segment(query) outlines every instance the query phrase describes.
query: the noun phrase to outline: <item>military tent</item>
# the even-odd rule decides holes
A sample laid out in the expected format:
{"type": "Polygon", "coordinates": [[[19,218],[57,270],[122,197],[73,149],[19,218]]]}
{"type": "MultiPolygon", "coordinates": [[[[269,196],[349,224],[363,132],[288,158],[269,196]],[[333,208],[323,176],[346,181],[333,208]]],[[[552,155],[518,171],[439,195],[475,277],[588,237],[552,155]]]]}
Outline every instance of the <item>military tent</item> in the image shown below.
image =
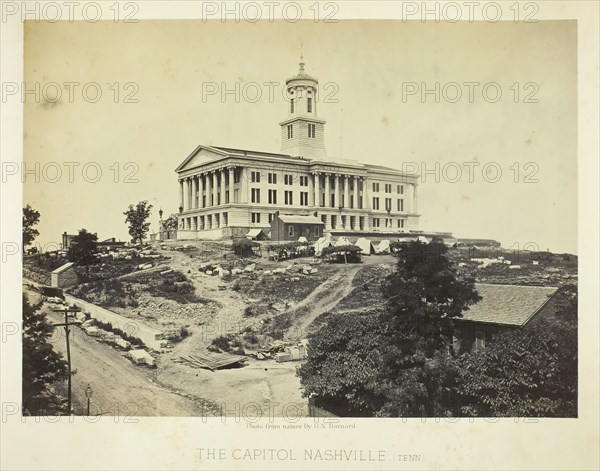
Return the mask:
{"type": "Polygon", "coordinates": [[[333,244],[330,238],[322,237],[317,240],[317,241],[314,246],[315,250],[315,255],[320,255],[323,249],[332,245],[334,245],[333,244]]]}
{"type": "Polygon", "coordinates": [[[422,243],[429,244],[430,241],[431,240],[423,236],[418,236],[417,241],[421,242],[422,243]]]}
{"type": "Polygon", "coordinates": [[[370,239],[364,238],[359,238],[354,245],[355,245],[362,249],[362,255],[368,255],[375,254],[376,252],[375,248],[372,243],[370,239]]]}
{"type": "Polygon", "coordinates": [[[338,246],[353,245],[346,236],[342,236],[338,238],[338,240],[332,245],[338,246]]]}
{"type": "Polygon", "coordinates": [[[379,254],[389,254],[390,252],[390,241],[388,240],[382,240],[378,245],[376,248],[376,253],[379,254]]]}

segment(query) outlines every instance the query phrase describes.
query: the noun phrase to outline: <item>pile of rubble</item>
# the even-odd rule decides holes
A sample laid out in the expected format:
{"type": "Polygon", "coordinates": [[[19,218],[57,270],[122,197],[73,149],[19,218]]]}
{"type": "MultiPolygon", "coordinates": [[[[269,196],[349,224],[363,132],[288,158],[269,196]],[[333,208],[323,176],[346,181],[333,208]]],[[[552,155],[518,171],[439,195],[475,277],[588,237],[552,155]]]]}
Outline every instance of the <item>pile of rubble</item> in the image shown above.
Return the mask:
{"type": "Polygon", "coordinates": [[[259,360],[274,359],[278,362],[297,361],[306,359],[307,353],[307,340],[303,340],[297,343],[276,340],[271,342],[268,348],[260,349],[256,351],[248,350],[244,350],[244,354],[255,358],[259,360]]]}

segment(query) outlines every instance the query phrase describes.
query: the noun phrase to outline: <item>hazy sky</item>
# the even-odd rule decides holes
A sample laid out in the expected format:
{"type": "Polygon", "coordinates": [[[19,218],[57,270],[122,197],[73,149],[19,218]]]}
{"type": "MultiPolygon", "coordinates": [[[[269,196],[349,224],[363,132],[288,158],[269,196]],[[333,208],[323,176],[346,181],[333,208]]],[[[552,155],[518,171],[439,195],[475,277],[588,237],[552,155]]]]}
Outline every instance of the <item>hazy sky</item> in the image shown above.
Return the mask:
{"type": "Polygon", "coordinates": [[[575,21],[542,21],[538,23],[403,23],[399,21],[342,21],[336,24],[295,23],[229,23],[180,20],[131,23],[27,23],[25,29],[25,80],[31,90],[38,81],[51,99],[56,92],[51,82],[62,84],[62,99],[53,105],[29,95],[25,106],[24,157],[29,170],[39,161],[42,175],[54,180],[56,165],[63,170],[57,183],[27,177],[24,200],[42,213],[40,243],[60,241],[60,234],[85,228],[105,238],[129,239],[122,212],[131,204],[147,198],[155,207],[152,230],[156,230],[159,207],[169,215],[180,206],[175,168],[200,144],[278,152],[281,148],[279,123],[288,113],[281,92],[285,80],[297,72],[301,43],[308,73],[318,78],[322,87],[318,115],[327,120],[325,136],[328,155],[399,168],[421,166],[441,172],[420,177],[421,229],[452,232],[459,237],[495,238],[508,247],[533,243],[543,250],[577,252],[577,27],[575,21]],[[96,167],[103,172],[97,183],[86,182],[81,169],[88,163],[88,180],[96,179],[96,167]],[[434,93],[421,97],[423,87],[433,90],[439,83],[439,104],[434,93]],[[272,101],[265,82],[278,82],[272,101]],[[67,162],[78,162],[70,184],[67,162]],[[76,82],[72,101],[64,82],[76,82]],[[240,92],[221,96],[221,88],[236,89],[240,92]],[[103,97],[91,104],[99,86],[103,97]],[[131,92],[138,103],[124,103],[131,92]],[[93,82],[87,89],[87,99],[82,96],[82,86],[93,82]],[[217,88],[215,96],[202,93],[217,88]],[[497,90],[503,95],[493,104],[497,90]],[[257,88],[263,95],[256,101],[257,88]]]}

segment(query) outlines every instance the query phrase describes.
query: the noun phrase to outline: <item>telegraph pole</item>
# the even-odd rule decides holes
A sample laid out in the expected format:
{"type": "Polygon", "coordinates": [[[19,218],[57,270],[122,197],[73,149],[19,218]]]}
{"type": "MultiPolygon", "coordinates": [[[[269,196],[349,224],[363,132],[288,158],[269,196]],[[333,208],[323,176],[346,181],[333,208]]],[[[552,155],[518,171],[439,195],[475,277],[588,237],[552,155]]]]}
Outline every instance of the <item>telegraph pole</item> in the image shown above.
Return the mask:
{"type": "Polygon", "coordinates": [[[72,376],[71,363],[70,346],[69,333],[70,335],[69,326],[72,325],[80,325],[80,322],[75,322],[69,323],[68,317],[69,313],[80,312],[79,309],[71,308],[66,308],[64,309],[53,309],[54,312],[64,312],[64,323],[54,324],[55,327],[59,327],[61,326],[65,328],[66,340],[67,371],[68,375],[68,390],[67,394],[68,404],[68,415],[71,415],[72,397],[72,376]]]}

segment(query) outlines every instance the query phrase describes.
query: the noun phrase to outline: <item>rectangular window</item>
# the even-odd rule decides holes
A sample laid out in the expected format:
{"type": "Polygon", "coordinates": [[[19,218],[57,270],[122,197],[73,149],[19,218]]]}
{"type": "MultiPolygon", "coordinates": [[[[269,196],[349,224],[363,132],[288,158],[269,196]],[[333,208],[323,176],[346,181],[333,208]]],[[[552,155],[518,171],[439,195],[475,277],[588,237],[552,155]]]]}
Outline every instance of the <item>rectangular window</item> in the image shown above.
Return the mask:
{"type": "Polygon", "coordinates": [[[285,191],[284,196],[285,204],[288,205],[292,205],[293,203],[293,192],[291,191],[285,191]]]}
{"type": "Polygon", "coordinates": [[[398,199],[397,202],[397,211],[402,212],[404,211],[404,200],[402,199],[398,199]]]}
{"type": "Polygon", "coordinates": [[[300,179],[300,186],[308,186],[309,178],[308,176],[301,176],[300,179]]]}
{"type": "Polygon", "coordinates": [[[378,228],[380,227],[380,219],[378,218],[373,218],[373,227],[378,228]]]}
{"type": "Polygon", "coordinates": [[[293,185],[293,175],[289,174],[285,174],[284,177],[284,184],[287,185],[293,185]]]}
{"type": "Polygon", "coordinates": [[[331,194],[333,195],[330,195],[330,207],[335,207],[335,194],[331,194]]]}
{"type": "Polygon", "coordinates": [[[254,203],[260,203],[260,189],[254,188],[252,188],[251,193],[251,202],[254,203]]]}
{"type": "Polygon", "coordinates": [[[373,210],[379,210],[379,198],[377,197],[373,197],[373,210]]]}
{"type": "Polygon", "coordinates": [[[292,139],[293,137],[293,125],[291,124],[290,123],[287,127],[287,135],[288,139],[292,139]]]}
{"type": "Polygon", "coordinates": [[[258,171],[252,171],[251,174],[251,182],[258,183],[260,182],[260,172],[258,171]]]}
{"type": "Polygon", "coordinates": [[[251,213],[251,217],[252,223],[260,223],[260,213],[251,213]]]}
{"type": "Polygon", "coordinates": [[[277,182],[277,174],[275,173],[268,173],[268,183],[271,184],[276,184],[277,182]]]}
{"type": "Polygon", "coordinates": [[[278,190],[270,189],[268,191],[268,203],[271,204],[277,204],[277,191],[278,190]]]}
{"type": "Polygon", "coordinates": [[[364,197],[360,196],[358,198],[358,209],[363,209],[363,198],[364,197]]]}
{"type": "Polygon", "coordinates": [[[404,189],[403,185],[397,185],[397,192],[398,194],[402,194],[404,193],[404,189]]]}
{"type": "Polygon", "coordinates": [[[229,191],[226,191],[225,194],[225,204],[228,204],[230,201],[229,191]]]}
{"type": "Polygon", "coordinates": [[[311,97],[307,97],[307,112],[310,113],[312,112],[312,99],[311,97]]]}
{"type": "Polygon", "coordinates": [[[349,206],[352,210],[354,207],[354,197],[353,195],[349,195],[349,206]]]}
{"type": "Polygon", "coordinates": [[[320,227],[316,226],[314,228],[314,235],[315,237],[319,237],[320,235],[319,228],[320,227]]]}
{"type": "Polygon", "coordinates": [[[385,201],[385,210],[388,211],[388,210],[391,211],[392,209],[392,199],[390,198],[386,198],[385,201]]]}
{"type": "Polygon", "coordinates": [[[300,195],[300,205],[307,206],[308,206],[308,192],[301,192],[300,195]]]}
{"type": "Polygon", "coordinates": [[[399,219],[398,218],[397,223],[398,228],[404,228],[404,221],[403,219],[399,219]]]}
{"type": "Polygon", "coordinates": [[[273,221],[275,217],[274,213],[269,213],[268,216],[268,220],[269,224],[273,221]]]}
{"type": "Polygon", "coordinates": [[[385,192],[387,193],[391,193],[392,191],[392,185],[390,184],[385,184],[385,192]]]}
{"type": "Polygon", "coordinates": [[[373,192],[379,192],[379,183],[373,183],[372,188],[373,186],[373,192]]]}
{"type": "Polygon", "coordinates": [[[309,123],[308,126],[308,137],[311,138],[315,138],[316,132],[316,125],[314,124],[309,123]]]}
{"type": "Polygon", "coordinates": [[[292,98],[290,102],[290,111],[292,115],[294,112],[294,99],[292,98]]]}
{"type": "Polygon", "coordinates": [[[288,233],[289,237],[294,237],[294,226],[290,225],[289,227],[288,225],[288,233]]]}

